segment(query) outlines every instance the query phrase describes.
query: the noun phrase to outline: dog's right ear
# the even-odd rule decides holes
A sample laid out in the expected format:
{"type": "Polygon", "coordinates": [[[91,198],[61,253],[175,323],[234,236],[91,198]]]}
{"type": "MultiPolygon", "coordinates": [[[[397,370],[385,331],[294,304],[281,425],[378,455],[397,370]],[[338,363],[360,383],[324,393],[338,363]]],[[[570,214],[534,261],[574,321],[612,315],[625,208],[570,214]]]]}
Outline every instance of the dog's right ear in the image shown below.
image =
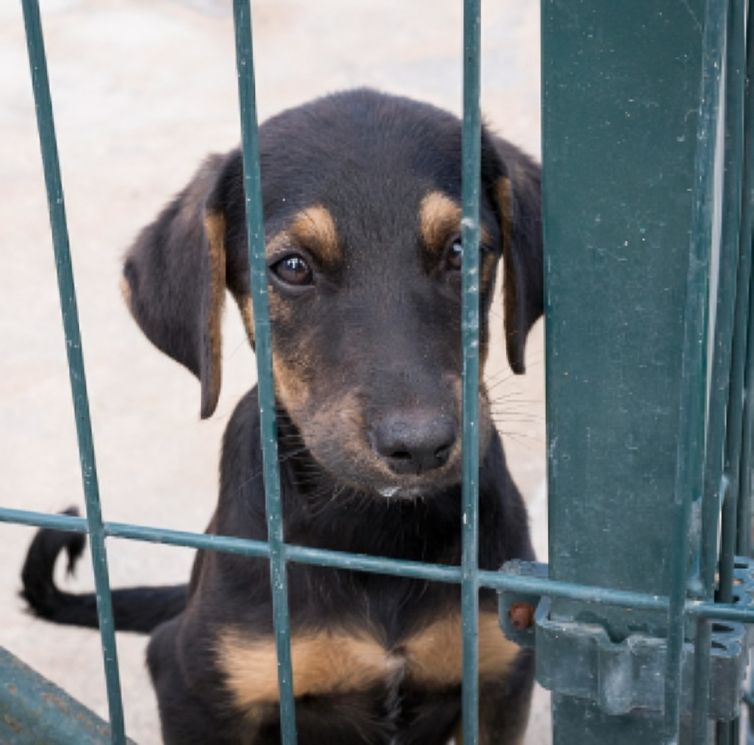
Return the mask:
{"type": "Polygon", "coordinates": [[[221,322],[226,285],[230,287],[241,310],[247,332],[253,344],[253,327],[244,223],[240,241],[238,226],[230,233],[230,223],[239,219],[237,205],[228,204],[236,182],[241,190],[240,159],[235,152],[226,157],[212,156],[207,159],[188,186],[166,207],[154,222],[143,230],[126,256],[122,284],[123,295],[134,318],[145,334],[158,348],[193,372],[201,381],[201,417],[208,418],[216,408],[221,386],[221,322]]]}

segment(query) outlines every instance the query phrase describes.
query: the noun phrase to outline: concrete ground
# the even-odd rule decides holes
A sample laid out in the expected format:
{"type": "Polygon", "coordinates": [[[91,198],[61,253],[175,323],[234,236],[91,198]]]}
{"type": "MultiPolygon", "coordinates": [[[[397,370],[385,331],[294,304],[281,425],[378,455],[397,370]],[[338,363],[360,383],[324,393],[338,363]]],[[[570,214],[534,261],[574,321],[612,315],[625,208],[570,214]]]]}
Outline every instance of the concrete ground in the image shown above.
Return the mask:
{"type": "MultiPolygon", "coordinates": [[[[216,499],[217,457],[222,431],[237,399],[254,381],[254,363],[239,322],[231,312],[226,317],[224,388],[216,415],[200,423],[198,384],[187,372],[152,348],[130,319],[118,292],[120,258],[137,232],[187,180],[206,152],[228,150],[239,141],[232,22],[228,0],[41,0],[83,338],[104,519],[197,531],[204,530],[216,499]]],[[[0,505],[53,512],[83,502],[65,354],[20,3],[0,3],[0,303],[0,505]]],[[[461,4],[455,0],[256,0],[253,11],[260,118],[327,92],[363,84],[420,98],[459,112],[461,97],[461,4]]],[[[55,627],[30,618],[18,596],[20,566],[32,529],[0,524],[0,643],[105,717],[107,712],[98,634],[85,630],[55,627]]],[[[483,5],[483,108],[494,128],[535,155],[539,155],[539,4],[501,0],[483,5]]],[[[514,474],[529,503],[540,558],[546,551],[542,331],[537,327],[529,348],[529,374],[513,380],[498,345],[491,364],[498,419],[514,474]]],[[[108,549],[112,585],[180,582],[188,577],[192,551],[111,539],[108,549]]],[[[143,661],[145,638],[121,633],[118,642],[128,734],[143,745],[160,742],[156,706],[143,661]]],[[[527,744],[550,743],[548,702],[542,691],[537,697],[527,744]]],[[[76,590],[93,587],[89,559],[85,559],[74,582],[60,579],[76,590]]]]}

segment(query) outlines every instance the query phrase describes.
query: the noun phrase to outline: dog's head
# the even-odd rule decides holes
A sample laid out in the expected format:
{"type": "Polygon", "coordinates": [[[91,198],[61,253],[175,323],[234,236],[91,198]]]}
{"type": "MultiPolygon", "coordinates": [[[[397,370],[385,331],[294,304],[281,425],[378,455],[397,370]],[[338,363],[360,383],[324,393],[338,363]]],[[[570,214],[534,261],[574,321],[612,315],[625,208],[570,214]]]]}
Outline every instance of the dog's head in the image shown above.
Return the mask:
{"type": "MultiPolygon", "coordinates": [[[[260,149],[275,381],[278,405],[315,461],[338,483],[376,494],[409,496],[429,493],[460,479],[461,341],[461,125],[456,117],[425,104],[364,90],[330,96],[278,115],[260,128],[260,149]]],[[[125,260],[124,293],[135,319],[154,344],[198,375],[202,386],[202,417],[211,416],[219,396],[221,372],[220,321],[226,286],[237,300],[253,345],[253,334],[241,158],[237,152],[208,159],[188,187],[141,234],[125,260]]],[[[542,264],[539,168],[510,144],[482,132],[480,282],[482,362],[487,355],[489,311],[499,259],[504,261],[504,318],[508,358],[515,373],[523,372],[524,346],[528,330],[542,312],[542,264]]],[[[480,393],[482,449],[489,439],[492,426],[483,384],[480,393]]]]}

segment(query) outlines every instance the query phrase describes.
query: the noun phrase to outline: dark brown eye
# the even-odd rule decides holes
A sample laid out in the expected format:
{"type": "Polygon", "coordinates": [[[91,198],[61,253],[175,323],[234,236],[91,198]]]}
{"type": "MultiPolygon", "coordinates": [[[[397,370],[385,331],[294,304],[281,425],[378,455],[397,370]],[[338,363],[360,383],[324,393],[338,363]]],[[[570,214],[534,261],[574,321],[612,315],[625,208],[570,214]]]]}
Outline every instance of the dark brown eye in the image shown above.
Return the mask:
{"type": "Polygon", "coordinates": [[[453,242],[448,251],[446,261],[448,270],[461,270],[462,264],[463,250],[461,240],[459,238],[453,242]]]}
{"type": "MultiPolygon", "coordinates": [[[[446,256],[446,270],[458,271],[462,270],[463,248],[461,238],[457,238],[451,244],[446,256]]],[[[493,252],[491,248],[484,244],[480,244],[480,250],[482,257],[493,252]]]]}
{"type": "Polygon", "coordinates": [[[270,266],[271,271],[284,283],[295,286],[303,286],[312,284],[313,280],[313,274],[311,269],[308,264],[300,255],[293,254],[283,258],[270,266]]]}

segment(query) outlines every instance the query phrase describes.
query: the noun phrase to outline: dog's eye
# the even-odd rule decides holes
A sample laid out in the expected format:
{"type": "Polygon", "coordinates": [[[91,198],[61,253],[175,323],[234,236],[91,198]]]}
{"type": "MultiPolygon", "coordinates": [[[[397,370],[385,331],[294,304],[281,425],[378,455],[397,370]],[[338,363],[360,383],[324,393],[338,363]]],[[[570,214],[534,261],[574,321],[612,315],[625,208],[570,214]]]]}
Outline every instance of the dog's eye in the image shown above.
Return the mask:
{"type": "Polygon", "coordinates": [[[313,274],[311,269],[308,264],[300,255],[292,254],[281,259],[270,267],[271,271],[281,280],[288,285],[301,286],[312,284],[313,280],[313,274]]]}
{"type": "MultiPolygon", "coordinates": [[[[446,266],[447,270],[460,271],[462,268],[463,250],[461,238],[456,238],[451,244],[446,256],[446,266]]],[[[480,251],[482,255],[493,252],[490,248],[483,243],[480,243],[480,251]]]]}
{"type": "Polygon", "coordinates": [[[463,251],[462,244],[460,239],[456,239],[449,248],[446,260],[447,268],[451,270],[460,270],[462,267],[462,263],[463,251]]]}

